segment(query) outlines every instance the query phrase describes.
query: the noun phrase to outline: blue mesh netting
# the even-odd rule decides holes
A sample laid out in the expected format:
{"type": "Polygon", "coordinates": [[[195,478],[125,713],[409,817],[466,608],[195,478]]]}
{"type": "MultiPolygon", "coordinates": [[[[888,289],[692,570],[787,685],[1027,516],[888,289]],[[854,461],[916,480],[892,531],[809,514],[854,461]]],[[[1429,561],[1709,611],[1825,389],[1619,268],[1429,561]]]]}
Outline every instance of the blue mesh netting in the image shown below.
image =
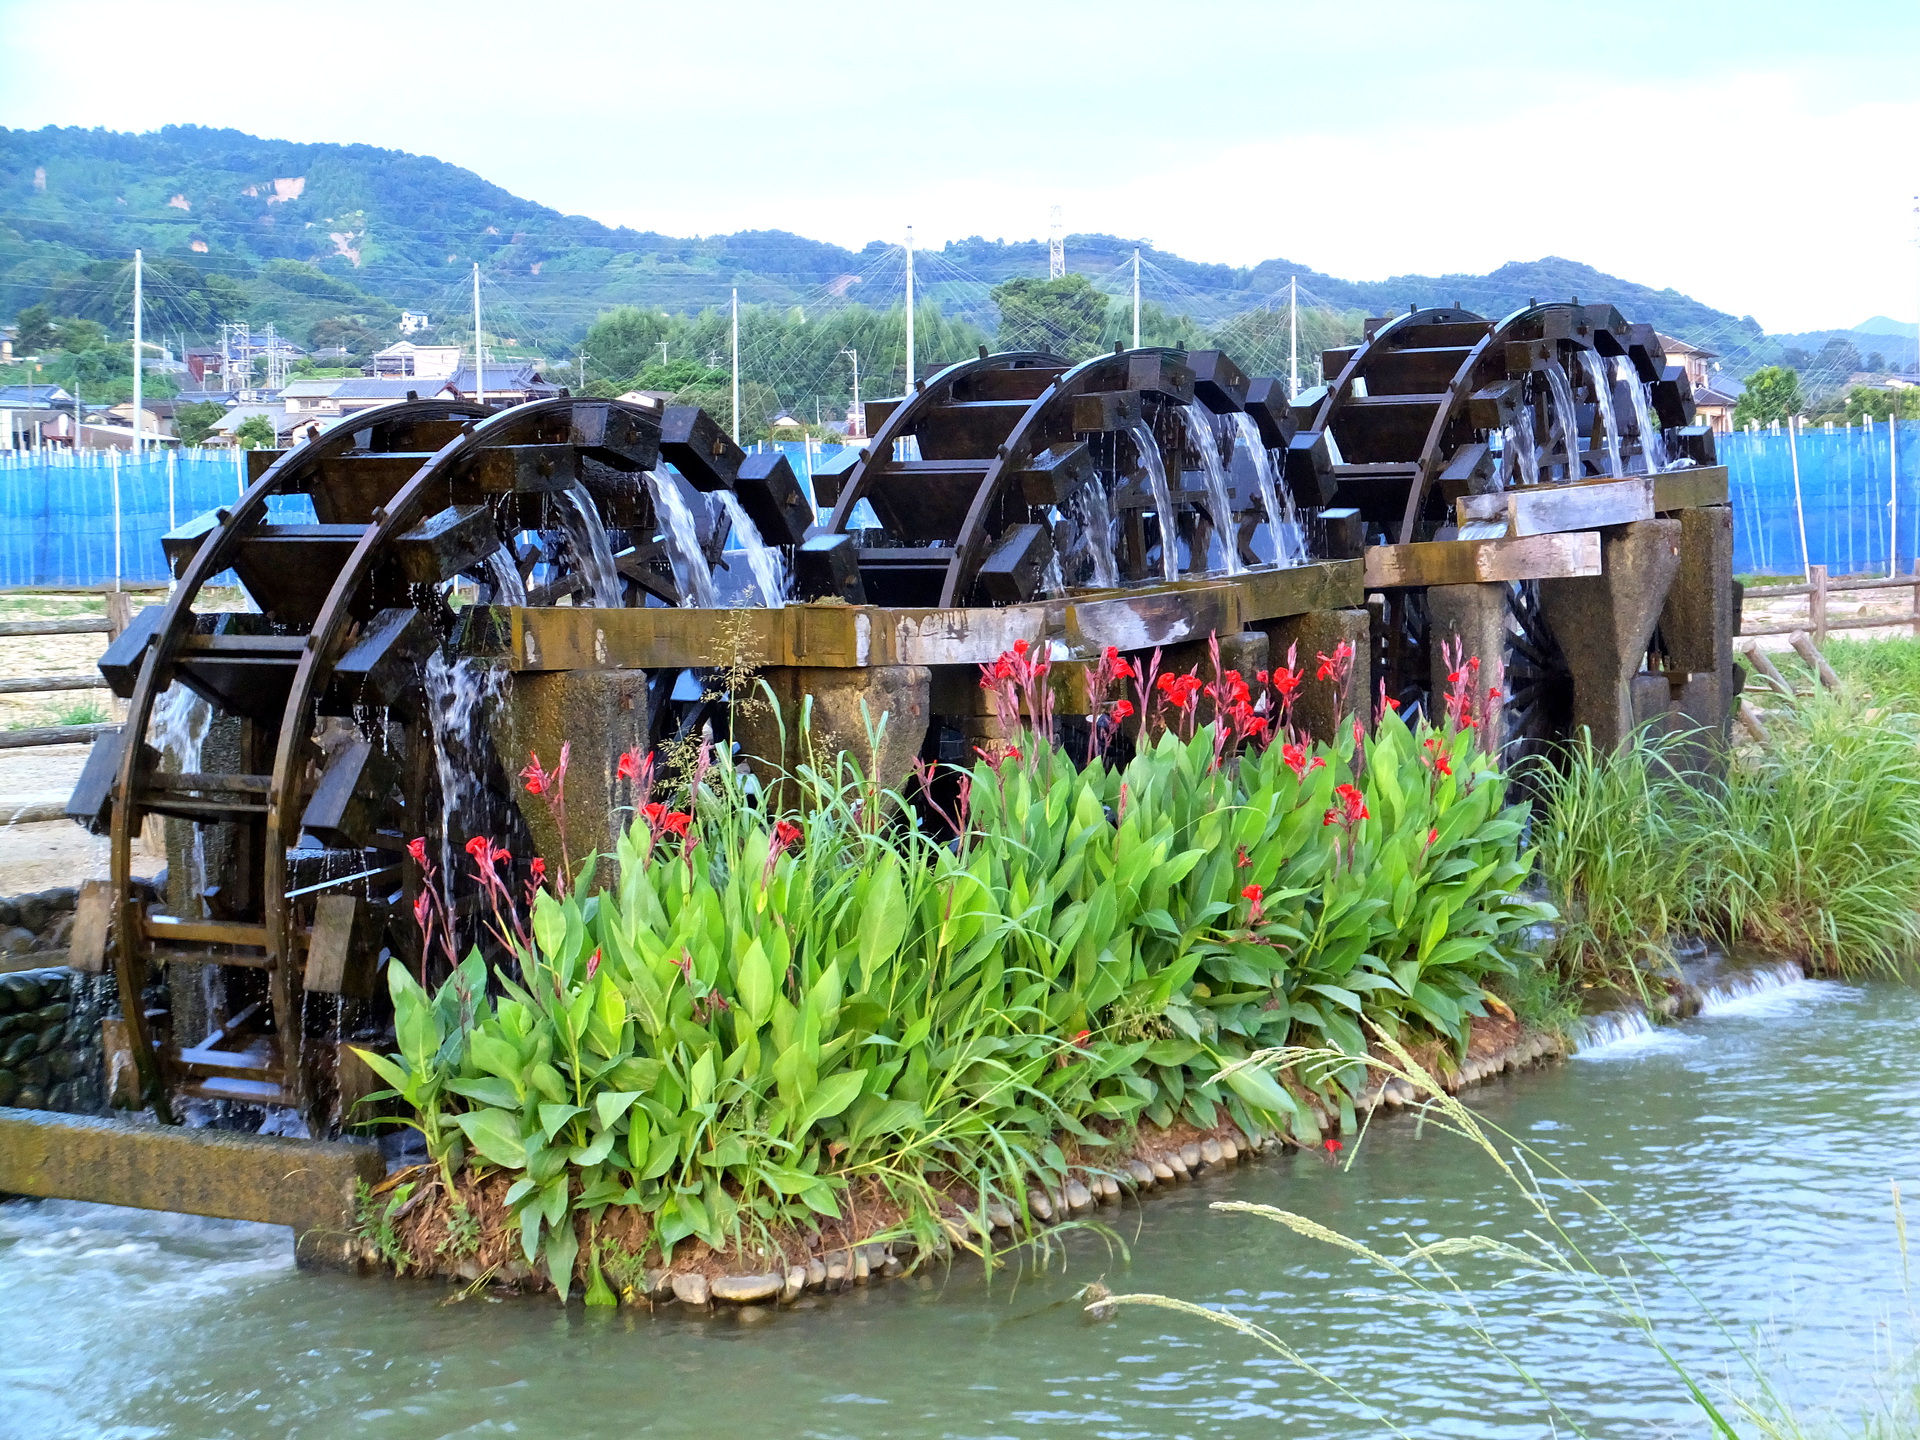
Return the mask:
{"type": "MultiPolygon", "coordinates": [[[[164,583],[168,578],[159,538],[173,524],[235,500],[242,490],[236,452],[187,450],[133,457],[111,452],[0,455],[0,586],[97,585],[115,578],[113,498],[117,473],[121,516],[121,579],[128,583],[164,583]]],[[[1808,556],[1834,574],[1885,573],[1897,523],[1897,570],[1909,574],[1920,551],[1920,424],[1893,427],[1809,430],[1796,437],[1808,556]],[[1892,446],[1898,443],[1898,507],[1891,505],[1892,446]]],[[[1803,566],[1788,435],[1743,432],[1718,437],[1720,458],[1727,465],[1735,514],[1735,566],[1740,573],[1801,574],[1803,566]]],[[[840,453],[842,446],[780,443],[803,484],[813,465],[840,453]]],[[[275,517],[292,523],[313,517],[305,499],[275,502],[275,517]]]]}
{"type": "Polygon", "coordinates": [[[1730,493],[1735,513],[1735,570],[1745,574],[1801,575],[1805,563],[1824,564],[1832,575],[1887,573],[1891,546],[1899,573],[1910,573],[1920,552],[1920,425],[1909,423],[1888,427],[1806,430],[1791,438],[1785,433],[1743,432],[1717,437],[1719,459],[1728,466],[1730,493]],[[1806,556],[1802,552],[1799,516],[1795,502],[1793,459],[1797,447],[1801,508],[1804,512],[1806,556]],[[1894,447],[1897,443],[1898,495],[1893,494],[1894,447]]]}
{"type": "MultiPolygon", "coordinates": [[[[211,509],[232,504],[243,491],[241,451],[179,450],[134,456],[115,451],[47,452],[0,454],[0,587],[91,586],[115,580],[115,490],[117,481],[120,519],[119,578],[126,584],[164,584],[170,579],[159,539],[167,530],[211,509]]],[[[803,484],[822,455],[832,457],[844,446],[799,444],[779,444],[803,484]]],[[[272,518],[283,523],[313,523],[311,501],[299,496],[270,501],[272,518]]],[[[217,579],[232,584],[231,574],[217,579]]]]}

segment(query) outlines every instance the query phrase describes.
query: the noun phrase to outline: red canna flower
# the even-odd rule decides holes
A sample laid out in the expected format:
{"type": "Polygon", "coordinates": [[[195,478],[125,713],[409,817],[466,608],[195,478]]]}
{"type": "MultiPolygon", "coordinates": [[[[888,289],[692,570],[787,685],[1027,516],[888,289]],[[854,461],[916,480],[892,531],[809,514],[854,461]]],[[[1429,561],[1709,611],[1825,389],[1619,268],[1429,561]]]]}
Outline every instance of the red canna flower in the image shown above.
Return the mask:
{"type": "Polygon", "coordinates": [[[688,832],[692,816],[686,812],[669,812],[663,816],[660,822],[660,828],[663,833],[684,837],[688,832]]]}
{"type": "Polygon", "coordinates": [[[529,793],[535,795],[544,794],[550,782],[551,778],[540,762],[537,754],[530,753],[530,763],[520,773],[529,793]]]}
{"type": "Polygon", "coordinates": [[[1242,845],[1237,848],[1235,864],[1237,868],[1248,868],[1252,862],[1246,847],[1242,845]]]}
{"type": "Polygon", "coordinates": [[[482,864],[486,864],[492,848],[492,843],[489,838],[483,835],[476,835],[469,840],[464,848],[469,855],[482,864]]]}
{"type": "Polygon", "coordinates": [[[1074,1046],[1080,1048],[1086,1048],[1091,1035],[1091,1030],[1084,1029],[1074,1035],[1072,1042],[1074,1046]]]}
{"type": "Polygon", "coordinates": [[[1330,1154],[1336,1154],[1343,1149],[1342,1142],[1336,1139],[1328,1138],[1323,1143],[1324,1150],[1330,1154]]]}
{"type": "Polygon", "coordinates": [[[1007,747],[1006,758],[1010,760],[1021,760],[1023,757],[1021,750],[1016,746],[1010,746],[1007,747]]]}
{"type": "Polygon", "coordinates": [[[1259,884],[1251,884],[1243,888],[1241,896],[1249,902],[1249,925],[1256,925],[1262,922],[1264,890],[1259,884]]]}
{"type": "Polygon", "coordinates": [[[544,882],[547,868],[544,859],[539,857],[534,857],[530,863],[530,869],[533,881],[537,885],[544,882]]]}
{"type": "Polygon", "coordinates": [[[1310,762],[1303,745],[1293,742],[1288,742],[1282,745],[1282,760],[1295,775],[1297,779],[1303,779],[1309,771],[1324,768],[1326,761],[1321,757],[1313,757],[1310,762]]]}
{"type": "Polygon", "coordinates": [[[776,823],[774,830],[775,841],[782,849],[787,848],[798,842],[802,833],[800,826],[790,821],[782,820],[776,823]]]}
{"type": "Polygon", "coordinates": [[[617,767],[617,778],[630,781],[638,778],[641,773],[642,760],[638,752],[629,750],[620,755],[617,767]]]}
{"type": "Polygon", "coordinates": [[[1112,713],[1117,720],[1124,720],[1132,716],[1135,712],[1135,707],[1131,701],[1121,699],[1115,703],[1112,713]]]}
{"type": "Polygon", "coordinates": [[[425,837],[417,837],[407,842],[407,850],[415,862],[423,867],[427,865],[427,843],[425,837]]]}

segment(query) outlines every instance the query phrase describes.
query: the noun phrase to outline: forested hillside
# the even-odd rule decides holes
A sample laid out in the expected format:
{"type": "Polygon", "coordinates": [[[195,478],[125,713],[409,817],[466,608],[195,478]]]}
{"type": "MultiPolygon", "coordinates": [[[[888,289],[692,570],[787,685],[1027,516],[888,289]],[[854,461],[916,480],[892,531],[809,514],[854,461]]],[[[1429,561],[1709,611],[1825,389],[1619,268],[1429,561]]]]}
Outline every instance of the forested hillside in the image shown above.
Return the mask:
{"type": "MultiPolygon", "coordinates": [[[[520,199],[466,170],[432,158],[361,145],[301,144],[194,126],[138,135],[82,129],[0,130],[0,317],[36,305],[117,325],[131,299],[124,259],[139,246],[155,267],[163,330],[212,325],[224,317],[272,323],[304,344],[314,324],[346,314],[385,334],[403,306],[451,316],[449,333],[461,333],[469,266],[478,260],[490,289],[549,346],[578,339],[601,312],[621,304],[681,315],[724,303],[736,286],[745,303],[830,309],[853,301],[884,308],[898,302],[897,246],[877,241],[858,252],[774,230],[685,239],[607,226],[520,199]]],[[[1210,327],[1240,312],[1283,305],[1289,279],[1298,276],[1303,304],[1324,311],[1382,313],[1412,304],[1454,303],[1497,315],[1536,298],[1576,294],[1613,300],[1629,314],[1718,349],[1740,368],[1771,357],[1756,323],[1559,258],[1509,264],[1490,274],[1347,281],[1277,258],[1248,269],[1204,264],[1142,246],[1145,294],[1162,310],[1210,327]]],[[[998,319],[988,291],[1008,279],[1046,275],[1045,245],[975,238],[921,255],[924,293],[951,315],[992,333],[998,319]]],[[[1087,234],[1068,237],[1068,264],[1111,296],[1128,292],[1135,241],[1087,234]]]]}

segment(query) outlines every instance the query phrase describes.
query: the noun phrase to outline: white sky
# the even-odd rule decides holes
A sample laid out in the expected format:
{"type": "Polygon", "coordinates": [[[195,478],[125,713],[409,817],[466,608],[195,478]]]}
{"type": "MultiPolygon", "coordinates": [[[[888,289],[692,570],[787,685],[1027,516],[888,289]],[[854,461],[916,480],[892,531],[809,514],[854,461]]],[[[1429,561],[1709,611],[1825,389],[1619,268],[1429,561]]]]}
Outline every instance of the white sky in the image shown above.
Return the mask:
{"type": "Polygon", "coordinates": [[[1757,0],[1709,6],[1650,0],[1347,0],[1340,4],[961,0],[953,5],[575,0],[552,8],[478,0],[455,6],[336,0],[323,4],[0,0],[0,125],[70,124],[136,130],[192,122],[305,141],[362,142],[440,156],[531,200],[601,220],[680,235],[775,227],[856,247],[874,238],[1039,237],[1058,203],[1070,230],[1137,236],[1192,259],[1248,264],[1280,255],[1344,278],[1471,271],[1555,253],[1652,286],[1671,286],[1778,331],[1850,325],[1878,312],[1906,319],[1920,310],[1914,198],[1920,191],[1920,5],[1913,0],[1757,0]]]}

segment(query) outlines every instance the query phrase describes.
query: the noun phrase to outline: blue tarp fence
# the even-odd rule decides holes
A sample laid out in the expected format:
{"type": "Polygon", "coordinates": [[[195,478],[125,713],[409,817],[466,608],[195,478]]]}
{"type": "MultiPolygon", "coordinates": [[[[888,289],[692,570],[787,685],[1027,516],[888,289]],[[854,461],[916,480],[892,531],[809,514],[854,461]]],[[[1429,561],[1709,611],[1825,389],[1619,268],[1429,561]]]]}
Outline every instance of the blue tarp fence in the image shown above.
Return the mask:
{"type": "Polygon", "coordinates": [[[1746,431],[1717,437],[1719,458],[1728,468],[1735,529],[1735,569],[1742,574],[1802,575],[1805,563],[1824,564],[1832,575],[1886,574],[1891,560],[1896,573],[1911,574],[1920,551],[1920,423],[1802,430],[1796,434],[1746,431]],[[1799,478],[1799,504],[1794,493],[1796,452],[1799,478]],[[1802,551],[1800,515],[1805,521],[1805,555],[1802,551]]]}
{"type": "MultiPolygon", "coordinates": [[[[1741,574],[1802,575],[1800,514],[1804,512],[1807,559],[1838,575],[1886,573],[1890,557],[1898,573],[1911,573],[1920,554],[1920,423],[1784,432],[1741,432],[1717,437],[1735,511],[1735,568],[1741,574]],[[1794,459],[1797,449],[1800,505],[1795,502],[1794,459]]],[[[0,453],[0,586],[93,586],[119,579],[128,584],[163,584],[169,579],[159,541],[167,529],[236,499],[242,490],[242,461],[238,451],[181,449],[135,457],[116,451],[0,453]],[[115,539],[115,490],[119,513],[118,564],[115,539]]],[[[845,446],[780,442],[778,447],[805,484],[813,469],[837,457],[845,446]]],[[[312,519],[304,499],[276,502],[276,519],[312,519]]]]}
{"type": "MultiPolygon", "coordinates": [[[[126,585],[165,585],[170,579],[160,541],[164,533],[211,509],[232,505],[244,490],[243,451],[175,449],[135,455],[117,451],[49,451],[0,453],[0,587],[98,586],[118,579],[126,585]]],[[[813,467],[837,455],[845,446],[782,442],[778,445],[805,485],[813,467]]],[[[313,511],[304,496],[269,502],[274,519],[286,523],[313,522],[313,511]]]]}

